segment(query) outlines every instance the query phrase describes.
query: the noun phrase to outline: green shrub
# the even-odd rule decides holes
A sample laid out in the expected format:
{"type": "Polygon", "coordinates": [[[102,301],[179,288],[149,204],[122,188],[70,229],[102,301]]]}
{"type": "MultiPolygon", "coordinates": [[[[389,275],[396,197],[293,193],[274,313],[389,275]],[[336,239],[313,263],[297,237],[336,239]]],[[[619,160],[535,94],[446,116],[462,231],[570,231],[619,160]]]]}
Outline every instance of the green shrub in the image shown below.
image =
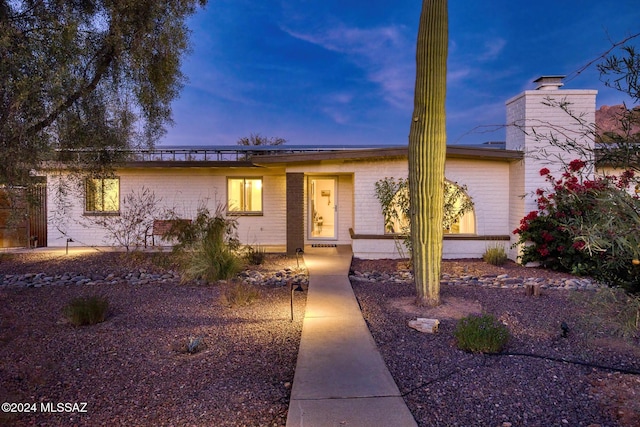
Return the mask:
{"type": "Polygon", "coordinates": [[[540,175],[544,176],[551,188],[536,190],[538,208],[523,218],[514,233],[518,235],[518,244],[524,244],[521,259],[522,263],[539,262],[545,267],[569,272],[580,275],[588,275],[613,286],[621,286],[632,292],[640,292],[640,266],[632,262],[640,257],[640,199],[627,192],[638,182],[633,171],[625,171],[619,176],[596,176],[591,178],[585,172],[586,163],[580,160],[573,160],[567,167],[561,178],[557,180],[546,168],[540,169],[540,175]]]}
{"type": "Polygon", "coordinates": [[[0,263],[2,263],[4,261],[9,262],[15,259],[15,255],[10,253],[0,253],[0,263]]]}
{"type": "MultiPolygon", "coordinates": [[[[386,231],[395,235],[394,239],[398,253],[401,258],[405,258],[405,252],[402,246],[406,249],[411,259],[412,245],[410,233],[410,211],[409,182],[408,178],[400,179],[386,177],[375,182],[375,193],[381,205],[386,231]]],[[[466,187],[453,182],[445,181],[443,215],[443,228],[449,231],[459,218],[466,213],[473,210],[473,203],[466,193],[466,187]]]]}
{"type": "Polygon", "coordinates": [[[260,291],[254,286],[239,282],[225,288],[221,295],[221,301],[223,305],[226,305],[231,307],[244,306],[250,305],[261,297],[260,291]]]}
{"type": "Polygon", "coordinates": [[[243,265],[241,258],[233,251],[217,240],[216,236],[208,236],[192,251],[186,252],[183,257],[182,281],[185,282],[190,280],[201,279],[211,282],[232,278],[242,269],[243,265]]]}
{"type": "Polygon", "coordinates": [[[488,247],[483,255],[483,260],[487,263],[493,265],[500,266],[504,264],[507,260],[507,255],[503,246],[499,245],[488,247]]]}
{"type": "Polygon", "coordinates": [[[254,265],[261,265],[264,261],[266,257],[266,253],[264,248],[259,246],[255,248],[251,246],[248,246],[245,254],[245,258],[249,264],[254,265]]]}
{"type": "Polygon", "coordinates": [[[163,252],[156,252],[151,254],[151,261],[154,266],[164,269],[171,269],[175,268],[176,263],[175,258],[172,254],[163,252]]]}
{"type": "Polygon", "coordinates": [[[481,316],[473,315],[460,319],[454,333],[457,343],[459,349],[466,351],[477,353],[499,353],[506,344],[509,338],[509,333],[507,327],[496,320],[494,316],[486,314],[481,316]]]}
{"type": "Polygon", "coordinates": [[[240,253],[240,243],[237,237],[237,220],[225,217],[224,208],[220,204],[212,215],[206,207],[202,206],[198,209],[196,219],[192,222],[182,220],[174,221],[171,228],[165,237],[177,239],[178,243],[174,248],[181,261],[183,282],[196,279],[203,279],[210,282],[233,277],[242,269],[243,265],[240,253]]]}
{"type": "Polygon", "coordinates": [[[72,324],[76,326],[91,325],[103,322],[106,318],[108,311],[109,304],[106,297],[98,296],[90,296],[88,297],[79,297],[72,300],[64,307],[63,312],[65,316],[72,324]]]}

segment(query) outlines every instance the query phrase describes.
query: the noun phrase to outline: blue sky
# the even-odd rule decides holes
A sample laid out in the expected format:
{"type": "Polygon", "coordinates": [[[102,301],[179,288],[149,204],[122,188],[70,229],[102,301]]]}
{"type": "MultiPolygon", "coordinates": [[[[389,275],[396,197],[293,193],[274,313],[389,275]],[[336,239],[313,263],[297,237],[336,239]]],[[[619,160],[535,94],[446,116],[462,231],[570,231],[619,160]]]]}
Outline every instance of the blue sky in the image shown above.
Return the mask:
{"type": "MultiPolygon", "coordinates": [[[[173,107],[175,125],[170,127],[160,145],[233,145],[240,138],[255,132],[267,137],[283,137],[292,145],[398,145],[407,143],[412,110],[415,73],[415,46],[421,4],[420,0],[210,0],[209,5],[189,20],[194,50],[184,61],[183,69],[189,80],[173,107]]],[[[486,2],[449,0],[449,47],[447,101],[448,144],[468,144],[504,140],[505,100],[533,87],[532,81],[542,75],[569,75],[564,89],[599,89],[598,106],[618,104],[625,100],[620,93],[604,87],[594,66],[577,75],[577,71],[609,49],[614,42],[640,31],[640,5],[637,0],[599,1],[550,1],[524,2],[501,0],[486,2]]]]}

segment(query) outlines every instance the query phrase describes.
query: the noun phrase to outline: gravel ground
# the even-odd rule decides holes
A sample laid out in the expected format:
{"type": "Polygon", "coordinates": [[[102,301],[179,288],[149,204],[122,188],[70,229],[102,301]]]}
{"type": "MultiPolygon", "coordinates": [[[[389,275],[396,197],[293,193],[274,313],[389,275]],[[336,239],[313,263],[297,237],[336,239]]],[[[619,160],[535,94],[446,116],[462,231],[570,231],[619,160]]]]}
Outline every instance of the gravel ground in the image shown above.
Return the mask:
{"type": "MultiPolygon", "coordinates": [[[[603,303],[605,292],[583,291],[545,290],[540,297],[525,296],[522,289],[501,289],[477,286],[441,285],[442,306],[436,309],[417,308],[413,302],[415,292],[413,284],[388,281],[371,282],[352,280],[353,287],[375,340],[412,413],[420,426],[640,426],[640,377],[625,371],[640,371],[640,347],[636,337],[621,338],[621,325],[612,320],[621,307],[603,303]],[[457,319],[473,312],[490,313],[507,325],[512,337],[502,355],[470,354],[457,349],[453,334],[457,319]],[[407,322],[417,317],[438,318],[441,322],[438,334],[423,334],[407,327],[407,322]],[[567,338],[562,337],[561,322],[566,322],[570,329],[567,338]]],[[[563,276],[559,273],[524,268],[511,263],[503,267],[493,267],[479,261],[460,260],[443,262],[443,272],[450,274],[508,274],[512,277],[563,276]]],[[[395,261],[354,261],[351,270],[393,272],[398,267],[395,261]]]]}
{"type": "MultiPolygon", "coordinates": [[[[0,402],[36,404],[37,413],[22,414],[0,413],[0,425],[35,426],[130,426],[284,426],[304,315],[304,296],[295,295],[295,322],[289,320],[289,288],[261,286],[262,298],[250,307],[228,308],[219,299],[226,286],[196,286],[171,283],[45,286],[38,288],[0,288],[0,402]],[[107,322],[88,327],[73,327],[62,318],[62,307],[73,297],[94,294],[107,295],[111,308],[107,322]],[[180,352],[190,337],[202,337],[207,347],[194,355],[180,352]],[[70,412],[42,413],[53,403],[83,403],[70,412]]],[[[640,426],[639,376],[620,371],[640,371],[640,349],[636,337],[620,338],[620,324],[613,320],[621,307],[603,303],[602,293],[545,289],[541,297],[526,297],[521,289],[500,289],[476,286],[442,286],[443,305],[434,311],[413,306],[414,285],[384,280],[352,283],[374,337],[412,413],[421,426],[640,426]],[[505,351],[514,355],[476,355],[456,350],[453,334],[457,318],[475,311],[492,313],[508,326],[512,337],[505,351]],[[407,321],[416,317],[438,317],[442,322],[437,335],[422,334],[407,327],[407,321]],[[560,322],[566,322],[571,329],[566,339],[561,336],[560,322]]],[[[33,252],[17,255],[0,254],[0,275],[45,272],[50,275],[71,272],[107,275],[131,271],[160,272],[174,269],[167,254],[135,254],[99,253],[63,256],[33,252]]],[[[445,261],[443,271],[450,275],[496,275],[550,277],[571,277],[542,270],[522,268],[514,264],[498,268],[475,260],[445,261]]],[[[397,261],[353,261],[352,270],[392,273],[398,269],[397,261]]],[[[273,257],[260,269],[264,274],[296,265],[295,259],[273,257]]]]}
{"type": "MultiPolygon", "coordinates": [[[[262,298],[252,305],[236,308],[225,307],[220,298],[225,285],[207,286],[181,285],[176,282],[144,285],[117,284],[105,286],[74,285],[13,289],[0,288],[0,402],[27,403],[34,414],[0,413],[0,425],[33,426],[280,426],[285,424],[301,331],[305,296],[295,295],[295,322],[290,321],[290,300],[288,287],[260,287],[262,298]],[[73,327],[62,316],[62,307],[73,297],[96,294],[106,296],[110,303],[110,313],[106,322],[92,326],[73,327]],[[182,351],[190,337],[201,337],[206,347],[192,355],[182,351]],[[42,409],[56,408],[58,403],[78,403],[68,408],[74,412],[44,413],[42,409]]],[[[97,253],[81,255],[49,255],[37,252],[17,255],[0,254],[0,274],[36,273],[61,274],[71,271],[86,274],[120,273],[125,270],[161,271],[172,267],[167,254],[145,254],[97,253]]],[[[262,271],[277,271],[286,266],[296,266],[296,260],[271,256],[262,271]]]]}

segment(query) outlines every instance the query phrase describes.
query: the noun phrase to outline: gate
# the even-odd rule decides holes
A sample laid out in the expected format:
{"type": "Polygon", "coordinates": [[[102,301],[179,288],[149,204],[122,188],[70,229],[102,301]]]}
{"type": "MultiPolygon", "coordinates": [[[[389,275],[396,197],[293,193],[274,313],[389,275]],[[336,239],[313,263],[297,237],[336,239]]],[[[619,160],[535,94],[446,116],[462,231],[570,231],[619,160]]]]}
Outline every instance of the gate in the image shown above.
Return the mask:
{"type": "Polygon", "coordinates": [[[30,202],[28,205],[28,234],[30,247],[47,247],[47,208],[46,183],[39,183],[30,189],[30,202]]]}
{"type": "Polygon", "coordinates": [[[9,189],[0,187],[0,247],[4,248],[17,247],[38,247],[47,246],[46,184],[39,182],[27,190],[23,188],[15,188],[9,189]]]}

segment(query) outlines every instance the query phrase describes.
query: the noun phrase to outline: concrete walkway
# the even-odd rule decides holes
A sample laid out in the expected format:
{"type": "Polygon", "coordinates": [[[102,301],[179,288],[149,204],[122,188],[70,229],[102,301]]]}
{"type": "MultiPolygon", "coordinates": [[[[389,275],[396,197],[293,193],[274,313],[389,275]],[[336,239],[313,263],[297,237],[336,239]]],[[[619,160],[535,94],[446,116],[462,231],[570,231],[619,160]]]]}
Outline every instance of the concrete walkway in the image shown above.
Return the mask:
{"type": "Polygon", "coordinates": [[[306,249],[304,259],[310,275],[305,315],[286,427],[362,426],[407,427],[417,425],[401,396],[398,389],[385,364],[367,327],[348,279],[348,273],[352,255],[349,247],[306,249]]]}

